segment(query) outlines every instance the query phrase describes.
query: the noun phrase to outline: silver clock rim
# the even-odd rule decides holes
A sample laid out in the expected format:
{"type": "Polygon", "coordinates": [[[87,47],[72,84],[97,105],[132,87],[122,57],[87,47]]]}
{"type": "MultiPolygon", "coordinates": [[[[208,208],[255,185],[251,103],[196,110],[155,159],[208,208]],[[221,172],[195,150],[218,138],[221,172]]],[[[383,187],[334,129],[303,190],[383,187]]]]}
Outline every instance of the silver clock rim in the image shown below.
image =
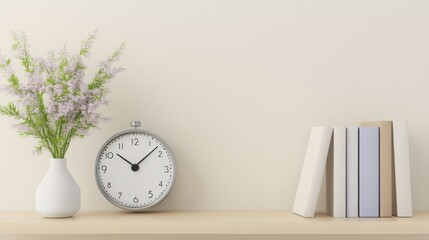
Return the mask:
{"type": "Polygon", "coordinates": [[[122,209],[134,211],[140,211],[148,209],[153,207],[157,205],[163,201],[170,193],[175,183],[176,173],[176,163],[175,158],[171,149],[167,143],[161,138],[157,135],[145,130],[139,129],[130,129],[117,133],[111,137],[103,144],[98,153],[95,162],[94,168],[94,172],[95,180],[100,191],[107,200],[114,205],[122,209]],[[97,171],[98,163],[103,151],[108,144],[113,140],[120,136],[125,135],[130,133],[141,133],[149,135],[155,138],[163,144],[170,155],[172,160],[173,169],[173,173],[170,185],[163,196],[157,201],[142,207],[129,207],[122,205],[110,198],[107,194],[103,189],[99,180],[97,171]]]}

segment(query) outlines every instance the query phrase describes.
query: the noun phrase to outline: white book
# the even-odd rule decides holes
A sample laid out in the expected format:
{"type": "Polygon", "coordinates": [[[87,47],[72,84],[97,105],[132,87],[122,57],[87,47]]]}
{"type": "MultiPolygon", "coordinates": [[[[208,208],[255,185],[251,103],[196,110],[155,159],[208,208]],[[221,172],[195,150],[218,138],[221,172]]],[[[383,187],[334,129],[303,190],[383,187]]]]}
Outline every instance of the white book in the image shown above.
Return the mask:
{"type": "Polygon", "coordinates": [[[410,154],[409,150],[408,127],[407,122],[403,121],[393,121],[393,129],[394,161],[394,165],[395,177],[394,186],[396,197],[396,210],[394,206],[394,215],[401,217],[412,217],[412,201],[411,190],[410,167],[410,154]]]}
{"type": "Polygon", "coordinates": [[[346,169],[346,217],[358,217],[358,200],[359,196],[358,194],[359,182],[358,184],[359,178],[358,174],[359,172],[358,168],[359,166],[358,157],[359,157],[358,153],[359,149],[359,129],[356,125],[351,127],[347,127],[347,146],[346,169]]]}
{"type": "Polygon", "coordinates": [[[326,169],[327,198],[327,209],[329,214],[334,217],[346,217],[346,127],[334,127],[332,140],[330,150],[328,154],[326,169]]]}
{"type": "Polygon", "coordinates": [[[379,142],[379,127],[360,127],[359,130],[359,217],[379,217],[379,142]]]}
{"type": "Polygon", "coordinates": [[[313,127],[310,135],[304,160],[300,178],[296,194],[293,208],[293,212],[304,217],[314,217],[314,215],[321,186],[326,163],[327,156],[332,135],[333,128],[329,127],[313,127]]]}

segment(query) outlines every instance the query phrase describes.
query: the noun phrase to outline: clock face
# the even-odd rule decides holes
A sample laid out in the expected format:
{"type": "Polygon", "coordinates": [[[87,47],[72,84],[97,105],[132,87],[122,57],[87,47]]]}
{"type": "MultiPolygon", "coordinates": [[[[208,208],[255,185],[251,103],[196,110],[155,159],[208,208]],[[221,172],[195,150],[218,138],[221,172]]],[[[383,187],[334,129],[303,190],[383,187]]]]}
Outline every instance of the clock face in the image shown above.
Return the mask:
{"type": "Polygon", "coordinates": [[[97,157],[95,169],[96,179],[98,186],[105,197],[116,206],[127,209],[139,210],[151,207],[162,201],[169,193],[174,183],[176,169],[174,157],[167,144],[159,138],[150,133],[139,130],[130,130],[115,135],[104,144],[97,157]]]}

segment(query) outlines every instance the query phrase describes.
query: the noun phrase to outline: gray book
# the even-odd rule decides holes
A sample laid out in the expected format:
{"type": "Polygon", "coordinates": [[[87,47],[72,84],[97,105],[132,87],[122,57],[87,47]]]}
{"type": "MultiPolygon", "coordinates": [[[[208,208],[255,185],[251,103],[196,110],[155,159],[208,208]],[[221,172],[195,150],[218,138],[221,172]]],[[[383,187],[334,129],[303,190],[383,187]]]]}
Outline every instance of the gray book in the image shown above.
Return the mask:
{"type": "Polygon", "coordinates": [[[360,127],[359,132],[359,217],[379,217],[379,127],[360,127]]]}

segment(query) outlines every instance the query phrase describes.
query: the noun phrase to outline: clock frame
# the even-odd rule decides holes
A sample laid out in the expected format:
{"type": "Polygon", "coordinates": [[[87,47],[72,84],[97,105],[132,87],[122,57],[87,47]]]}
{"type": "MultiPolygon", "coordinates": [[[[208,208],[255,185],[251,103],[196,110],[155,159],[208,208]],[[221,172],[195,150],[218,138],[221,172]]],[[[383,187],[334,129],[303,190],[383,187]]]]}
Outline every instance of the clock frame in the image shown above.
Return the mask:
{"type": "MultiPolygon", "coordinates": [[[[123,131],[116,134],[109,138],[103,145],[99,151],[95,163],[94,172],[97,185],[100,191],[107,200],[114,205],[120,208],[128,210],[137,211],[148,209],[155,206],[160,203],[168,196],[172,189],[175,182],[176,174],[176,165],[173,153],[167,143],[160,137],[150,132],[136,128],[123,131]],[[140,164],[144,164],[146,160],[151,161],[149,160],[156,161],[149,158],[154,150],[156,150],[160,145],[164,151],[160,151],[166,153],[170,164],[165,166],[167,168],[163,171],[170,171],[170,177],[167,188],[153,201],[143,205],[139,205],[133,200],[135,204],[129,203],[125,203],[112,196],[110,192],[106,188],[107,184],[103,182],[101,175],[103,171],[106,173],[107,167],[103,170],[103,161],[113,161],[113,159],[119,161],[125,160],[122,164],[128,164],[130,168],[129,174],[137,174],[140,170],[140,164]],[[142,135],[146,138],[152,138],[148,141],[154,140],[155,144],[159,144],[149,154],[145,153],[145,157],[139,161],[134,159],[129,161],[121,156],[118,152],[114,153],[112,151],[106,154],[106,151],[110,148],[108,147],[122,137],[128,136],[133,134],[136,135],[142,135]]],[[[116,174],[124,174],[126,173],[119,172],[116,174]]],[[[153,194],[149,190],[148,194],[153,194]]],[[[140,200],[136,196],[137,202],[140,200]]],[[[122,192],[119,196],[119,199],[122,195],[122,192]]],[[[120,150],[120,142],[118,147],[120,150]]],[[[122,144],[122,149],[125,147],[122,144]]],[[[160,183],[161,185],[163,180],[162,179],[160,183]]],[[[131,139],[131,146],[133,143],[131,139]]]]}

